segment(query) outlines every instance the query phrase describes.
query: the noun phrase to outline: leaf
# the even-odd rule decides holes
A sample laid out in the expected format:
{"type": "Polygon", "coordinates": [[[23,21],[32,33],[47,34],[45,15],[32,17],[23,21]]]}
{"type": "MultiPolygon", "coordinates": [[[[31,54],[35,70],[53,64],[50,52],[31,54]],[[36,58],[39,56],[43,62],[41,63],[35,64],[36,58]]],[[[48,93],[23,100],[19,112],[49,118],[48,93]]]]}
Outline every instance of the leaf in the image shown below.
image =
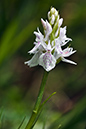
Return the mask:
{"type": "Polygon", "coordinates": [[[0,113],[0,128],[1,126],[2,121],[1,123],[2,120],[3,112],[3,108],[2,106],[0,113]]]}
{"type": "Polygon", "coordinates": [[[38,110],[36,119],[34,123],[33,124],[32,128],[30,129],[32,129],[35,124],[37,121],[43,108],[44,106],[51,97],[57,93],[55,92],[51,94],[40,106],[38,110]]]}
{"type": "Polygon", "coordinates": [[[19,126],[18,129],[20,129],[23,124],[25,120],[26,116],[25,116],[19,126]]]}
{"type": "Polygon", "coordinates": [[[8,53],[10,49],[10,48],[12,45],[13,44],[9,42],[12,42],[12,40],[17,30],[18,24],[19,24],[18,21],[14,20],[16,21],[14,21],[8,26],[6,30],[3,34],[2,38],[1,39],[0,52],[0,64],[2,62],[5,57],[8,53]]]}

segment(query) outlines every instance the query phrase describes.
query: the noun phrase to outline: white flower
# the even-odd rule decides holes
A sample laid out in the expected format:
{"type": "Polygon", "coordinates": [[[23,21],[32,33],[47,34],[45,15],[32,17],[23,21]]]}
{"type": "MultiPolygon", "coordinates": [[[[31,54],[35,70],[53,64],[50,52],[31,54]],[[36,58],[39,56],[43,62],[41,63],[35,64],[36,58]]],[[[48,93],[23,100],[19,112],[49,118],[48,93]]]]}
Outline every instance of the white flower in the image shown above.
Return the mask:
{"type": "Polygon", "coordinates": [[[59,42],[61,46],[63,46],[70,41],[72,41],[72,39],[71,38],[67,38],[66,33],[66,26],[63,28],[60,27],[60,30],[57,30],[57,32],[55,34],[56,37],[58,33],[59,33],[59,37],[55,39],[55,41],[56,39],[58,43],[59,42]],[[59,31],[59,32],[58,32],[58,31],[59,31]]]}
{"type": "Polygon", "coordinates": [[[46,71],[50,71],[51,70],[55,67],[57,62],[60,60],[61,60],[68,63],[75,64],[76,66],[76,63],[67,59],[64,58],[67,57],[68,57],[76,52],[76,49],[74,52],[72,47],[68,47],[64,49],[62,49],[62,45],[63,46],[70,41],[72,41],[72,39],[67,37],[66,34],[66,27],[62,28],[61,26],[63,22],[63,18],[59,18],[58,11],[54,8],[50,8],[52,9],[48,12],[48,16],[49,22],[46,20],[45,22],[41,17],[42,26],[43,24],[44,34],[41,33],[38,27],[37,29],[37,33],[35,30],[34,35],[35,33],[36,37],[34,44],[35,45],[32,50],[29,51],[30,54],[34,54],[31,60],[25,62],[25,64],[26,64],[31,67],[38,66],[36,65],[41,65],[46,71]]]}
{"type": "Polygon", "coordinates": [[[72,47],[67,47],[66,49],[62,50],[61,46],[58,44],[55,48],[55,54],[54,52],[55,56],[55,57],[58,61],[59,57],[62,61],[69,63],[77,65],[76,64],[76,63],[67,59],[63,58],[66,57],[68,57],[76,52],[76,50],[74,50],[74,52],[72,47]]]}
{"type": "Polygon", "coordinates": [[[51,35],[52,29],[52,28],[48,21],[46,19],[46,23],[41,17],[41,21],[44,29],[45,41],[48,40],[50,33],[51,35]]]}
{"type": "Polygon", "coordinates": [[[33,54],[37,51],[39,50],[42,51],[44,50],[46,44],[44,39],[44,35],[42,35],[42,34],[37,27],[38,32],[35,31],[34,33],[36,36],[36,42],[34,42],[35,47],[30,51],[28,53],[32,54],[33,52],[33,54]]]}
{"type": "Polygon", "coordinates": [[[48,44],[45,44],[43,49],[42,50],[39,46],[38,49],[39,49],[38,52],[35,48],[36,46],[28,53],[34,53],[35,54],[30,61],[25,62],[25,64],[27,64],[31,67],[35,66],[39,64],[39,65],[43,66],[43,68],[47,71],[49,71],[54,68],[56,64],[56,60],[54,56],[51,52],[53,51],[54,47],[51,47],[50,40],[49,40],[48,44]],[[43,52],[44,51],[46,52],[43,52]]]}
{"type": "Polygon", "coordinates": [[[62,42],[61,46],[62,44],[62,46],[66,44],[68,42],[73,40],[71,38],[67,38],[66,33],[66,25],[64,28],[60,28],[60,33],[59,38],[62,42]]]}
{"type": "Polygon", "coordinates": [[[38,32],[34,31],[34,33],[36,36],[36,42],[42,42],[44,37],[44,35],[42,35],[42,34],[39,29],[40,28],[37,28],[38,32]]]}
{"type": "Polygon", "coordinates": [[[49,71],[54,68],[56,64],[56,60],[53,54],[52,53],[52,52],[55,47],[52,47],[50,43],[50,39],[48,42],[48,43],[45,48],[46,52],[41,54],[40,58],[39,59],[39,65],[43,66],[43,68],[47,71],[49,71]]]}

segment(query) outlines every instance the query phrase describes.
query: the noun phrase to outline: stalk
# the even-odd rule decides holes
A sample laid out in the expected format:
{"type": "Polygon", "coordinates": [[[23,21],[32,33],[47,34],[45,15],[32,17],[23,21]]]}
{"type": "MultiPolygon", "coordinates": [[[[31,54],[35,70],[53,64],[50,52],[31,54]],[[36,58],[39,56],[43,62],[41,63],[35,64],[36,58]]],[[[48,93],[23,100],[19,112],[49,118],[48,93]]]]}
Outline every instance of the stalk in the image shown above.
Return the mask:
{"type": "Polygon", "coordinates": [[[48,73],[50,73],[45,71],[43,76],[40,88],[36,102],[34,108],[32,112],[32,114],[28,123],[27,124],[26,128],[24,129],[32,129],[37,116],[39,108],[41,104],[42,99],[45,87],[46,81],[47,81],[48,73]]]}

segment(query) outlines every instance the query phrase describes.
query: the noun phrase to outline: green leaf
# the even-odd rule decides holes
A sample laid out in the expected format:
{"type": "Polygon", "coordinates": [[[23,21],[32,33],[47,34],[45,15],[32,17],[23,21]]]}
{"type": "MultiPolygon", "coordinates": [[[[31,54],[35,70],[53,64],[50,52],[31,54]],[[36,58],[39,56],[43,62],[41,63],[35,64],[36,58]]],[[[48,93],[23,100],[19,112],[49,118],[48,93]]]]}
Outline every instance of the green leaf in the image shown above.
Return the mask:
{"type": "Polygon", "coordinates": [[[12,44],[12,40],[15,35],[15,34],[17,30],[18,24],[19,24],[18,21],[14,20],[6,29],[6,30],[3,34],[3,35],[1,39],[0,52],[0,64],[2,62],[9,52],[9,51],[13,50],[11,48],[12,44]]]}
{"type": "Polygon", "coordinates": [[[0,128],[1,126],[3,113],[3,106],[0,111],[0,128]]]}
{"type": "Polygon", "coordinates": [[[57,93],[55,92],[51,94],[40,106],[38,110],[36,118],[34,123],[31,129],[33,128],[33,127],[37,121],[43,108],[44,106],[51,97],[57,93]]]}
{"type": "Polygon", "coordinates": [[[18,129],[20,129],[23,124],[25,120],[26,116],[25,116],[19,126],[18,129]]]}

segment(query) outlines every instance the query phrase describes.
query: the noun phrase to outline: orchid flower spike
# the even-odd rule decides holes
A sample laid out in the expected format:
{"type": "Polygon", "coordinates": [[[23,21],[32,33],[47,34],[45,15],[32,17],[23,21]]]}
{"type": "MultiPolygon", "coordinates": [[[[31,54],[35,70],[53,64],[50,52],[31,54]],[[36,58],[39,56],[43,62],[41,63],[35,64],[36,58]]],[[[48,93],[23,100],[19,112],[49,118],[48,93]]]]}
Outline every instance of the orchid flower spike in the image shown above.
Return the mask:
{"type": "Polygon", "coordinates": [[[44,30],[44,34],[41,33],[39,29],[40,28],[37,28],[38,32],[34,31],[34,33],[36,37],[34,44],[35,45],[32,50],[29,51],[30,54],[34,54],[31,60],[25,62],[28,66],[33,67],[39,65],[40,65],[48,72],[53,69],[56,65],[58,61],[58,60],[76,65],[76,63],[67,59],[64,58],[67,57],[68,57],[76,52],[76,50],[72,50],[74,49],[72,47],[68,47],[64,49],[62,49],[62,45],[63,46],[69,42],[70,41],[72,41],[72,39],[67,37],[66,34],[66,27],[61,27],[63,22],[63,18],[60,18],[60,17],[57,10],[53,7],[52,7],[48,13],[48,20],[50,21],[45,20],[44,21],[42,17],[41,20],[41,22],[44,30]]]}

